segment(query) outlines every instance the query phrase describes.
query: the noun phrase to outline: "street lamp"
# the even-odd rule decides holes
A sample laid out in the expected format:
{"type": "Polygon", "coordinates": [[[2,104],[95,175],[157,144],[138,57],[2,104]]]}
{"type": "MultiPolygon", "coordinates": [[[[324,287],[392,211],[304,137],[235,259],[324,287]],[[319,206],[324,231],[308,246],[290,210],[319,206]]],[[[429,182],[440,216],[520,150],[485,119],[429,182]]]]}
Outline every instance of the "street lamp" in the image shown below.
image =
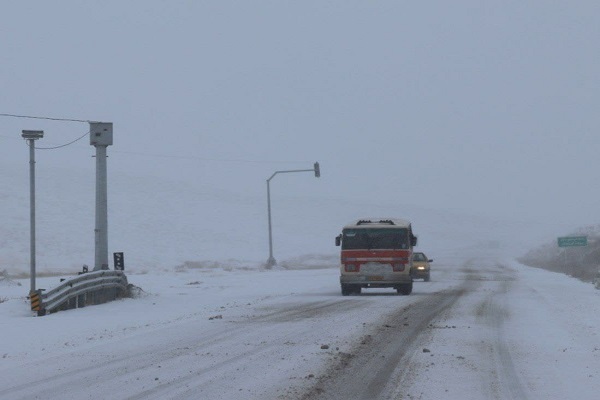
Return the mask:
{"type": "Polygon", "coordinates": [[[315,177],[320,178],[320,167],[318,162],[315,162],[313,169],[290,170],[278,171],[274,172],[267,180],[268,213],[269,244],[269,257],[266,263],[266,267],[270,268],[275,265],[276,265],[276,261],[273,256],[272,233],[271,207],[270,194],[270,181],[279,173],[309,172],[314,171],[315,177]]]}
{"type": "Polygon", "coordinates": [[[35,156],[34,152],[35,146],[34,144],[35,140],[42,138],[44,132],[40,130],[22,130],[22,137],[27,140],[30,148],[30,217],[30,293],[33,293],[36,289],[35,277],[36,271],[36,262],[35,239],[35,156]]]}

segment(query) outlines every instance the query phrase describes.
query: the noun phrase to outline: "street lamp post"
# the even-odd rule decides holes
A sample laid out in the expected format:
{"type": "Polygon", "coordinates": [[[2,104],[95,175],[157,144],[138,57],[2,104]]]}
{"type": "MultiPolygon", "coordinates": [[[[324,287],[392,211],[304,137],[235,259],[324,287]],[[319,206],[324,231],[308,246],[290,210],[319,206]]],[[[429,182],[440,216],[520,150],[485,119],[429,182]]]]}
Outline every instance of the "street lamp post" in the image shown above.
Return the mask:
{"type": "Polygon", "coordinates": [[[33,293],[36,289],[36,254],[35,241],[36,237],[35,232],[35,151],[34,153],[35,148],[34,141],[43,137],[43,130],[22,130],[22,137],[28,141],[30,158],[29,165],[30,163],[30,293],[33,293]]]}
{"type": "Polygon", "coordinates": [[[269,257],[266,263],[266,267],[270,268],[276,265],[276,261],[273,255],[272,232],[271,206],[270,193],[270,182],[277,174],[282,173],[307,172],[314,172],[316,178],[320,177],[320,167],[318,162],[315,162],[313,169],[287,170],[274,172],[271,177],[267,179],[267,190],[268,212],[268,222],[269,244],[269,257]]]}

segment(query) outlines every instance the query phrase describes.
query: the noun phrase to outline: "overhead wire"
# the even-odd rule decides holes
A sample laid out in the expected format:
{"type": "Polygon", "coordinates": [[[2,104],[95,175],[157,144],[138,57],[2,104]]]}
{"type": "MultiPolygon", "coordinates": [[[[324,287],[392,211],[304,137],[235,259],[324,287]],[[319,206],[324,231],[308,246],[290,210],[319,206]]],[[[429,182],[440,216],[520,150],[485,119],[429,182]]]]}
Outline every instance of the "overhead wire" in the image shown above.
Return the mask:
{"type": "Polygon", "coordinates": [[[279,161],[257,160],[235,159],[224,159],[206,158],[194,156],[182,156],[163,154],[156,154],[139,152],[135,152],[116,150],[112,149],[110,153],[117,153],[135,155],[139,156],[154,157],[166,158],[175,159],[183,159],[203,161],[220,162],[244,163],[267,164],[287,164],[294,163],[298,164],[305,163],[304,161],[279,161]]]}
{"type": "Polygon", "coordinates": [[[18,114],[0,113],[0,116],[7,117],[19,118],[34,119],[38,119],[55,121],[78,122],[88,123],[94,121],[77,119],[67,118],[60,118],[41,116],[20,115],[18,114]]]}
{"type": "MultiPolygon", "coordinates": [[[[86,120],[67,118],[61,118],[41,116],[22,115],[18,114],[0,113],[0,116],[7,117],[19,118],[30,119],[36,119],[56,121],[76,122],[89,123],[93,121],[86,120]]],[[[65,144],[60,145],[51,147],[34,147],[35,149],[44,150],[49,150],[62,148],[70,145],[80,140],[88,134],[89,134],[89,130],[81,136],[74,140],[65,144]]]]}
{"type": "MultiPolygon", "coordinates": [[[[128,154],[142,156],[156,157],[178,159],[192,159],[201,161],[222,162],[250,163],[261,164],[286,164],[295,163],[299,164],[305,162],[297,161],[272,161],[256,160],[234,159],[218,159],[204,158],[192,156],[180,156],[161,154],[153,154],[147,153],[113,150],[110,152],[117,153],[128,154]]],[[[89,123],[94,121],[68,118],[61,118],[41,116],[35,116],[15,114],[5,113],[0,113],[0,116],[17,118],[38,119],[55,121],[78,122],[89,123]]],[[[68,146],[80,140],[90,132],[88,131],[80,137],[68,143],[51,147],[35,147],[35,149],[46,150],[56,149],[68,146]]]]}
{"type": "Polygon", "coordinates": [[[34,147],[35,149],[44,150],[49,150],[56,149],[68,146],[80,140],[90,133],[89,131],[88,131],[78,138],[72,141],[65,144],[52,147],[34,147]]]}

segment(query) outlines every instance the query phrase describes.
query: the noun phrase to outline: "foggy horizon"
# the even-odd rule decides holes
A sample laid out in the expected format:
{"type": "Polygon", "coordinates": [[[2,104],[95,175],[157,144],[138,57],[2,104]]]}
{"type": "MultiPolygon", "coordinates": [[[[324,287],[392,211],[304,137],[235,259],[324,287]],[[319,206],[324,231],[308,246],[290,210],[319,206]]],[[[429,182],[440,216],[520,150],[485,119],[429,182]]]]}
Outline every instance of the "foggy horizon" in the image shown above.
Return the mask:
{"type": "MultiPolygon", "coordinates": [[[[321,162],[322,176],[318,180],[309,174],[278,176],[273,182],[273,195],[409,204],[430,209],[526,221],[552,221],[572,227],[600,222],[599,190],[595,187],[599,118],[593,107],[598,101],[598,53],[595,47],[600,31],[595,19],[600,7],[596,2],[580,2],[572,6],[542,3],[481,4],[475,1],[417,4],[345,2],[214,2],[167,4],[159,1],[116,3],[77,2],[66,6],[39,2],[6,5],[1,20],[3,63],[0,67],[3,92],[0,113],[114,122],[114,145],[109,147],[109,197],[111,176],[156,177],[189,183],[190,190],[221,190],[264,197],[266,179],[276,170],[311,168],[315,161],[321,162]]],[[[0,143],[3,169],[27,179],[27,150],[20,135],[22,129],[43,129],[46,136],[36,144],[40,147],[62,145],[86,134],[87,124],[1,117],[0,143]]],[[[63,170],[67,182],[69,169],[93,170],[93,149],[87,137],[68,147],[37,152],[39,178],[43,180],[45,168],[63,170]]]]}

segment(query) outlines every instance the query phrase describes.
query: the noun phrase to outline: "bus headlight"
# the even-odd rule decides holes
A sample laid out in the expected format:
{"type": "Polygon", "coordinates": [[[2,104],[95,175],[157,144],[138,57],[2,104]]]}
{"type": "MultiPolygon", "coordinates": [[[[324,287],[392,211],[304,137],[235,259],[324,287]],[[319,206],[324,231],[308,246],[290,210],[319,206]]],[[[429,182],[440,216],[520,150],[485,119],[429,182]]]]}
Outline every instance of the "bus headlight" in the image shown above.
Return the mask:
{"type": "Polygon", "coordinates": [[[392,264],[393,270],[395,272],[401,272],[405,270],[405,264],[398,264],[394,263],[396,264],[392,264]]]}
{"type": "Polygon", "coordinates": [[[359,270],[359,266],[354,264],[345,264],[345,271],[348,272],[358,272],[359,270]]]}

